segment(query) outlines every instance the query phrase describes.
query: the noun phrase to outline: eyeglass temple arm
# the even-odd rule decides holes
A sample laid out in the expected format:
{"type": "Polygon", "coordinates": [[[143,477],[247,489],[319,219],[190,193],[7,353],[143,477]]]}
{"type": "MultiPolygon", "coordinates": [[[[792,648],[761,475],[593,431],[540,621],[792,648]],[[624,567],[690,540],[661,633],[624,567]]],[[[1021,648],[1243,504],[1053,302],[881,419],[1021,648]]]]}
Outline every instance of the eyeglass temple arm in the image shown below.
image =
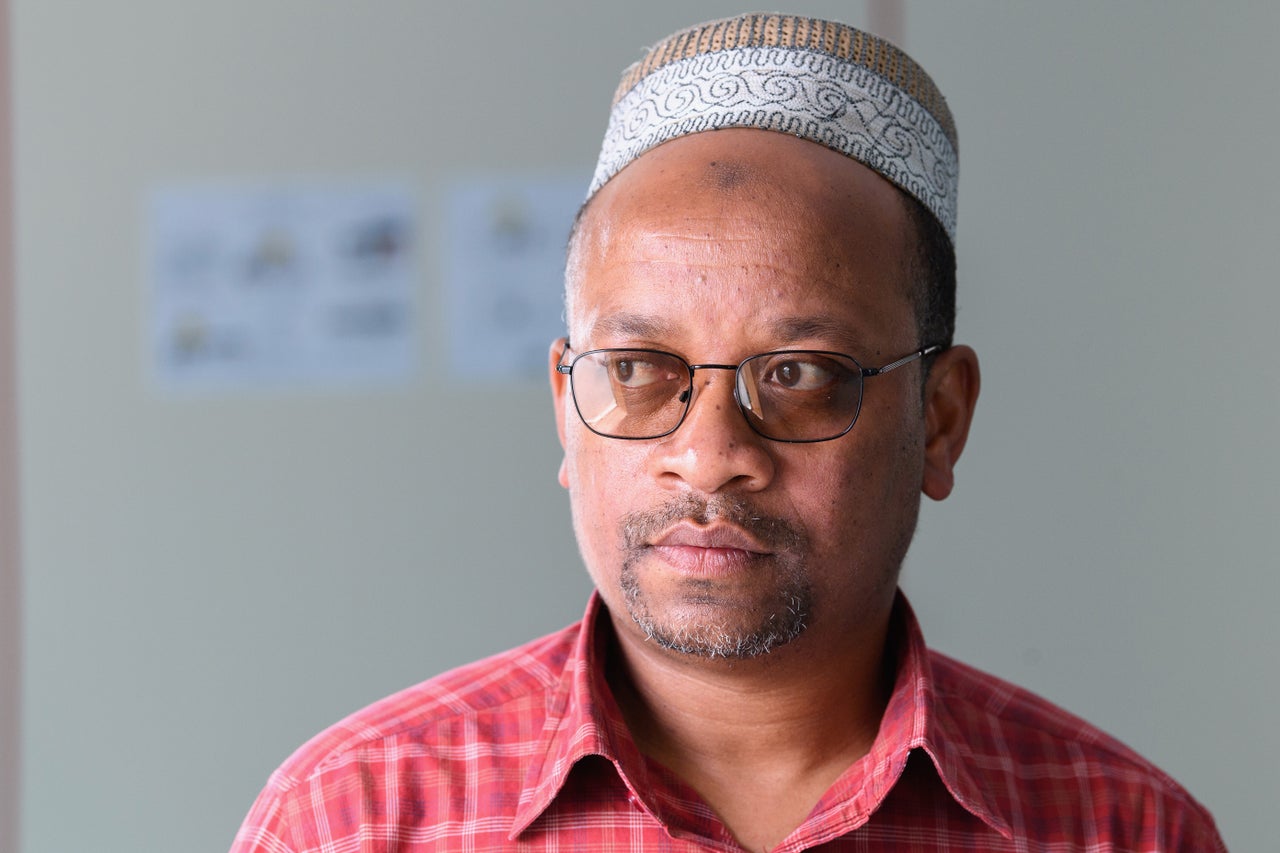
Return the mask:
{"type": "Polygon", "coordinates": [[[941,345],[930,345],[917,350],[897,360],[878,368],[863,368],[862,373],[863,377],[871,377],[886,373],[906,364],[921,358],[934,354],[942,349],[941,345]]]}
{"type": "Polygon", "coordinates": [[[557,372],[561,374],[571,374],[572,370],[572,365],[563,363],[565,356],[571,347],[569,339],[566,336],[564,345],[556,367],[557,372]]]}

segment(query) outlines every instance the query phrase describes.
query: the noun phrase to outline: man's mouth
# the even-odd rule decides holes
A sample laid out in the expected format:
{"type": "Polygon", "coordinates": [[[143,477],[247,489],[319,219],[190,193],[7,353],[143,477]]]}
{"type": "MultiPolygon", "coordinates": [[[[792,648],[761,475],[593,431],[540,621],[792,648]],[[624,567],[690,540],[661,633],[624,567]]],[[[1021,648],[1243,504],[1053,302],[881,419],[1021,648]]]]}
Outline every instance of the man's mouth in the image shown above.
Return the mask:
{"type": "Polygon", "coordinates": [[[684,495],[649,511],[632,513],[624,517],[622,527],[622,547],[636,559],[646,556],[658,559],[679,572],[702,578],[741,573],[754,566],[771,562],[785,553],[801,553],[806,541],[802,531],[786,519],[768,515],[740,498],[720,497],[707,501],[684,495]]]}
{"type": "Polygon", "coordinates": [[[681,572],[705,577],[729,574],[742,571],[755,561],[772,556],[772,551],[745,531],[735,526],[721,523],[703,527],[685,519],[669,527],[648,543],[647,550],[667,564],[681,572]]]}
{"type": "Polygon", "coordinates": [[[696,524],[690,520],[684,520],[673,525],[662,532],[649,544],[655,547],[682,547],[717,550],[734,550],[760,554],[769,553],[770,549],[745,531],[734,525],[719,523],[705,526],[696,524]]]}

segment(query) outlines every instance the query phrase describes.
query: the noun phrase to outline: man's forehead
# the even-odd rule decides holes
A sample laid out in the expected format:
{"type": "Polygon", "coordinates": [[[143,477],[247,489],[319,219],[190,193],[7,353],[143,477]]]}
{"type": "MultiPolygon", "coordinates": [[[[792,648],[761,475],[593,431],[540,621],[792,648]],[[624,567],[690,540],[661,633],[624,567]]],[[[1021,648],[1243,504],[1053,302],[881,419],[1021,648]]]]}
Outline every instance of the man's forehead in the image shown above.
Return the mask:
{"type": "Polygon", "coordinates": [[[815,204],[805,192],[783,203],[769,184],[761,192],[683,187],[684,173],[654,165],[647,192],[645,164],[637,160],[636,172],[620,177],[592,203],[600,205],[584,219],[574,261],[568,318],[575,343],[591,347],[717,339],[745,333],[744,346],[768,350],[805,342],[806,348],[851,350],[860,344],[914,323],[905,262],[914,245],[901,192],[869,172],[866,177],[874,199],[859,195],[860,204],[847,203],[834,193],[830,204],[815,204]]]}
{"type": "Polygon", "coordinates": [[[821,145],[801,138],[753,128],[731,128],[686,135],[663,143],[641,154],[620,171],[618,178],[639,173],[650,178],[674,171],[682,173],[691,189],[729,194],[747,193],[763,184],[786,184],[803,190],[802,177],[808,176],[815,188],[826,184],[831,176],[860,173],[875,175],[868,167],[821,145]]]}
{"type": "MultiPolygon", "coordinates": [[[[687,332],[686,325],[695,324],[699,318],[648,314],[626,310],[599,314],[593,317],[590,327],[584,331],[592,337],[621,339],[658,341],[678,339],[687,332]]],[[[844,342],[857,342],[858,330],[836,320],[827,313],[816,313],[808,315],[792,315],[761,319],[759,331],[782,347],[798,341],[826,340],[844,342]]]]}
{"type": "MultiPolygon", "coordinates": [[[[782,224],[801,229],[827,225],[842,229],[845,217],[864,215],[892,216],[902,209],[900,189],[866,166],[811,141],[763,130],[737,128],[685,136],[668,142],[638,156],[590,200],[581,222],[589,221],[607,237],[641,219],[648,224],[666,220],[680,223],[680,232],[690,238],[699,232],[687,226],[701,216],[720,223],[735,216],[753,216],[766,207],[778,213],[782,224]]],[[[704,236],[710,240],[722,240],[724,236],[709,227],[704,236]]]]}

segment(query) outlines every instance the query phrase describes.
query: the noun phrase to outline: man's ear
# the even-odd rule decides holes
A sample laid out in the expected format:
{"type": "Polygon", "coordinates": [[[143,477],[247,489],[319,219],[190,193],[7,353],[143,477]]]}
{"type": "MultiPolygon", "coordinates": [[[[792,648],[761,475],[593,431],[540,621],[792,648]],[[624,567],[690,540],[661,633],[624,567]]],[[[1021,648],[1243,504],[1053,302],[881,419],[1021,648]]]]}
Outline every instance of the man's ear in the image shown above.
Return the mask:
{"type": "MultiPolygon", "coordinates": [[[[566,338],[558,338],[551,343],[549,351],[549,375],[557,433],[562,447],[565,448],[565,412],[566,398],[569,391],[569,375],[560,373],[557,369],[567,345],[566,338]]],[[[566,460],[562,455],[558,478],[561,486],[568,487],[566,460]]]]}
{"type": "Polygon", "coordinates": [[[954,485],[954,467],[964,449],[979,393],[980,377],[977,355],[969,346],[954,346],[936,356],[930,369],[925,392],[925,455],[921,491],[933,500],[941,500],[950,495],[954,485]]]}

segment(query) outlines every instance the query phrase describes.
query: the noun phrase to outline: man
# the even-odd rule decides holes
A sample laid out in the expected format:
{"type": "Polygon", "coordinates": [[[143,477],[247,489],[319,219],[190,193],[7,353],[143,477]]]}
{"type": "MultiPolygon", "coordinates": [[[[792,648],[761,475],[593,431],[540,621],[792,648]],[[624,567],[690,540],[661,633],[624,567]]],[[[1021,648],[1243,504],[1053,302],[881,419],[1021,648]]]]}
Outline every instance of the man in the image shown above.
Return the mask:
{"type": "Polygon", "coordinates": [[[566,277],[568,336],[550,347],[550,376],[576,535],[596,590],[582,624],[389,697],[318,736],[275,773],[238,834],[235,850],[802,850],[1223,850],[1209,814],[1171,779],[1115,740],[1038,698],[928,650],[897,582],[923,493],[938,501],[948,496],[979,392],[974,351],[953,344],[956,143],[948,108],[922,69],[887,43],[839,24],[775,15],[749,15],[684,30],[657,45],[623,78],[590,194],[571,237],[566,277]]]}

